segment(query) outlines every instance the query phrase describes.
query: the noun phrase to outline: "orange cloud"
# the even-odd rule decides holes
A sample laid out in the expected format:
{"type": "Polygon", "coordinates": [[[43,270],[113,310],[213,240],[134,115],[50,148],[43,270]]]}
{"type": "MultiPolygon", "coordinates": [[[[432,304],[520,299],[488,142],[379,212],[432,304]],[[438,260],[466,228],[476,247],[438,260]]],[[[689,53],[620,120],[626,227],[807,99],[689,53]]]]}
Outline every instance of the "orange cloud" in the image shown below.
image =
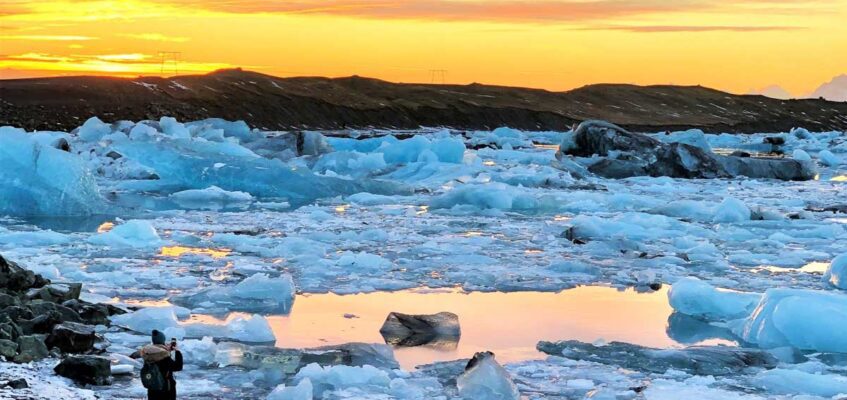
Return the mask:
{"type": "Polygon", "coordinates": [[[186,42],[190,39],[186,37],[176,36],[169,36],[158,33],[145,33],[135,34],[129,33],[131,34],[122,34],[121,36],[142,40],[164,42],[186,42]]]}
{"type": "Polygon", "coordinates": [[[646,26],[603,26],[580,28],[580,30],[611,30],[644,33],[689,32],[709,32],[720,31],[743,32],[787,31],[793,30],[806,29],[805,27],[791,26],[687,26],[665,25],[648,25],[646,26]]]}
{"type": "Polygon", "coordinates": [[[21,40],[44,41],[81,41],[94,40],[99,38],[87,36],[71,35],[0,35],[0,40],[21,40]]]}
{"type": "MultiPolygon", "coordinates": [[[[657,14],[681,12],[722,12],[730,13],[744,9],[754,9],[763,14],[808,11],[808,1],[798,0],[599,0],[412,0],[286,0],[269,1],[247,0],[210,1],[196,0],[156,0],[161,4],[228,13],[256,14],[263,13],[319,14],[380,19],[410,19],[452,21],[481,21],[550,23],[608,19],[645,14],[657,14]]],[[[819,10],[823,4],[836,3],[840,0],[821,0],[814,3],[819,10]]]]}

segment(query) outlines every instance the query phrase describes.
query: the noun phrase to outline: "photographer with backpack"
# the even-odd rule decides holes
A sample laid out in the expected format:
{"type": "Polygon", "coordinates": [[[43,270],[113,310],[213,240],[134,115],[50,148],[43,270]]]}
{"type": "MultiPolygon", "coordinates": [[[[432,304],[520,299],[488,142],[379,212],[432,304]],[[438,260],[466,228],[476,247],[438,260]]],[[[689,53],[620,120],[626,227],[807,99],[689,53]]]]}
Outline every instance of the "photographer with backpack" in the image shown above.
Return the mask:
{"type": "Polygon", "coordinates": [[[176,382],[173,373],[183,369],[183,360],[181,352],[176,349],[176,340],[172,339],[169,345],[165,344],[166,339],[164,333],[157,330],[152,330],[152,343],[143,347],[137,354],[145,361],[141,371],[141,378],[143,386],[148,389],[148,400],[176,400],[176,382]],[[171,352],[175,353],[172,359],[171,352]]]}

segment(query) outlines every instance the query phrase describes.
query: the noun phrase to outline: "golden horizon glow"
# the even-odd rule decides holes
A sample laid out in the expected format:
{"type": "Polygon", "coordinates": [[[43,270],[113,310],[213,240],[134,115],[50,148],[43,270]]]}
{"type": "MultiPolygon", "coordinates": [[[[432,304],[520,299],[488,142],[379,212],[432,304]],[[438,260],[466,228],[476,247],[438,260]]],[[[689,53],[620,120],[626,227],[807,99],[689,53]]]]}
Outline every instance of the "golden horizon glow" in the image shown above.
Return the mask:
{"type": "Polygon", "coordinates": [[[847,68],[847,0],[683,0],[672,2],[656,0],[390,0],[382,1],[360,0],[209,1],[195,0],[62,0],[40,1],[9,0],[0,5],[0,78],[72,75],[134,76],[203,73],[223,68],[240,67],[278,76],[367,76],[398,82],[481,83],[563,90],[594,83],[614,83],[703,85],[740,94],[777,84],[795,96],[806,95],[847,68]],[[180,52],[177,68],[162,64],[161,52],[180,52]]]}

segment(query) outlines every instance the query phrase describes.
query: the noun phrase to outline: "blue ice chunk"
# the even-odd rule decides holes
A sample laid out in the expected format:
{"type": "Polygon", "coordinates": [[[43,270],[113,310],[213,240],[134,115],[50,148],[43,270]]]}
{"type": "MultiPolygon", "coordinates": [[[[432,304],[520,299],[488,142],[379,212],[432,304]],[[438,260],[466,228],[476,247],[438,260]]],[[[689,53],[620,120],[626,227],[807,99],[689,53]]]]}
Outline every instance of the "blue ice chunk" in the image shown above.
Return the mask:
{"type": "Polygon", "coordinates": [[[193,130],[196,129],[200,130],[210,128],[223,130],[224,137],[234,137],[239,139],[240,141],[245,142],[252,140],[252,133],[248,125],[243,120],[233,121],[229,121],[219,118],[210,118],[202,120],[185,123],[186,127],[193,130]]]}
{"type": "Polygon", "coordinates": [[[359,180],[353,181],[315,175],[310,170],[289,166],[276,159],[268,159],[257,156],[245,148],[236,144],[177,139],[158,142],[141,142],[116,144],[114,149],[126,157],[154,169],[163,182],[168,182],[171,188],[177,185],[184,189],[202,189],[213,185],[229,191],[244,191],[260,197],[284,197],[295,203],[303,203],[320,198],[364,192],[380,194],[406,194],[410,190],[396,183],[372,180],[359,180]]]}
{"type": "Polygon", "coordinates": [[[90,215],[103,210],[103,201],[93,176],[79,157],[46,144],[41,138],[26,133],[20,129],[3,126],[0,130],[0,196],[0,215],[29,216],[67,216],[90,215]]]}

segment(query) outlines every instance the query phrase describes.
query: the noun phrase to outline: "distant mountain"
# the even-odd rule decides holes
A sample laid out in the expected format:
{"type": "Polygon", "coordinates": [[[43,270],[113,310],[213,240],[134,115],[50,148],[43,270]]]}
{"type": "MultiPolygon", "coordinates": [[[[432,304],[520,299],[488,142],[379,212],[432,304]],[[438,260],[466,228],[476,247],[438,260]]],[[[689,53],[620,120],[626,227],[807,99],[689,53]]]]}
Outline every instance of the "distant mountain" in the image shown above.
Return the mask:
{"type": "Polygon", "coordinates": [[[157,119],[163,116],[174,116],[181,120],[196,120],[213,117],[244,121],[253,127],[274,130],[320,129],[325,130],[383,128],[412,129],[423,126],[462,129],[491,129],[501,126],[530,130],[567,130],[575,123],[588,119],[604,119],[636,131],[649,132],[694,128],[710,132],[776,132],[801,126],[811,130],[847,130],[847,103],[835,103],[815,99],[779,100],[757,95],[736,95],[699,86],[596,84],[564,92],[477,84],[463,85],[404,84],[360,77],[333,78],[311,77],[283,78],[242,70],[223,70],[208,74],[170,77],[143,77],[131,79],[86,76],[0,80],[0,125],[12,125],[34,130],[72,130],[93,115],[107,121],[157,119]]]}
{"type": "Polygon", "coordinates": [[[761,95],[772,98],[777,99],[787,100],[796,97],[780,86],[778,85],[771,85],[758,90],[751,90],[748,94],[754,94],[761,95]]]}
{"type": "Polygon", "coordinates": [[[843,74],[833,78],[830,82],[824,84],[817,88],[810,96],[812,98],[823,98],[832,101],[839,101],[843,102],[847,101],[847,74],[843,74]]]}

